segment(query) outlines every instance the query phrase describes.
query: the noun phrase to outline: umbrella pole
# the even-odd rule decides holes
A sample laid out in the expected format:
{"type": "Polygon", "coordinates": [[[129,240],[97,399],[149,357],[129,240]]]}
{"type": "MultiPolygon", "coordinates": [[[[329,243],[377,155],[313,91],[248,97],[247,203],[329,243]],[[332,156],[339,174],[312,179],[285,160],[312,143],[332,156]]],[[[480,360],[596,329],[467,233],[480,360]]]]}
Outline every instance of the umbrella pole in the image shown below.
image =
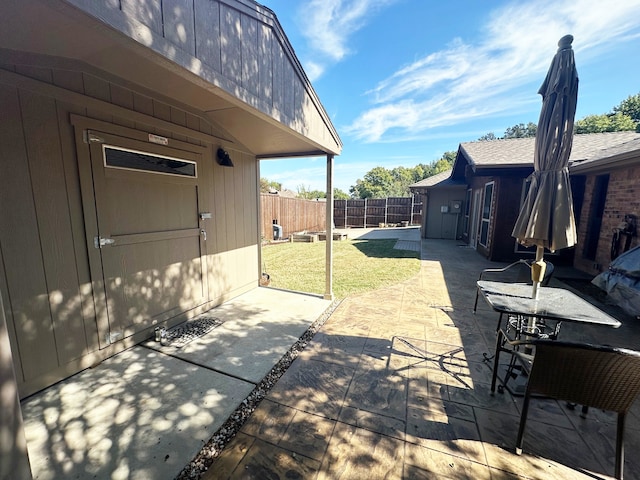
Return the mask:
{"type": "Polygon", "coordinates": [[[544,255],[544,247],[537,245],[535,262],[531,266],[531,270],[533,285],[532,296],[533,300],[538,298],[538,288],[544,277],[545,272],[546,268],[546,264],[543,259],[544,255]]]}
{"type": "MultiPolygon", "coordinates": [[[[543,259],[544,255],[544,247],[538,246],[537,245],[535,261],[531,264],[531,272],[533,284],[532,299],[538,299],[538,288],[544,277],[546,268],[546,264],[543,259]]],[[[536,321],[535,317],[527,317],[527,324],[526,328],[530,335],[534,335],[536,330],[536,321]]],[[[532,353],[532,348],[528,346],[525,349],[525,353],[530,354],[532,353]]]]}

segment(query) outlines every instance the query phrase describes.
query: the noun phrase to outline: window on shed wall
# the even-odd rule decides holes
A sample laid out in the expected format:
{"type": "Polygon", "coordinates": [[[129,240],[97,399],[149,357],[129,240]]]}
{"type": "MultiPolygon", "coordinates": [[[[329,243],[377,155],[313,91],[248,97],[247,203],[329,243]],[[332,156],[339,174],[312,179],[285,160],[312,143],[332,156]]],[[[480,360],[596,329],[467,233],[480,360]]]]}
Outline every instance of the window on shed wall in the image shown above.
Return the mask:
{"type": "Polygon", "coordinates": [[[104,163],[105,167],[112,168],[136,171],[143,171],[149,173],[180,176],[197,177],[197,167],[196,162],[144,152],[104,144],[103,149],[104,163]]]}
{"type": "Polygon", "coordinates": [[[493,196],[494,182],[490,182],[485,184],[484,191],[484,196],[482,209],[482,213],[480,233],[479,243],[487,248],[488,242],[489,236],[488,236],[491,217],[492,209],[492,200],[493,196]]]}

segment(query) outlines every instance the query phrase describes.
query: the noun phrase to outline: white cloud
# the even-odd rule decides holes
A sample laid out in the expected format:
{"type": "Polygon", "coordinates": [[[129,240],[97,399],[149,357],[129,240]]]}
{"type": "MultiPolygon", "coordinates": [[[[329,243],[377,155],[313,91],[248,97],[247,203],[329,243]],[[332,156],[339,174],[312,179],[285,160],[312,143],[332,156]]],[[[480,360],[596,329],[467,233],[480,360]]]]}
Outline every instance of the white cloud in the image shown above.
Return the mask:
{"type": "Polygon", "coordinates": [[[462,39],[454,39],[445,50],[432,53],[400,69],[369,92],[373,106],[342,131],[356,138],[369,142],[396,140],[414,138],[420,133],[434,127],[450,125],[481,117],[489,117],[507,113],[512,114],[521,111],[539,100],[529,85],[537,81],[541,83],[557,47],[557,41],[567,33],[573,33],[575,54],[583,61],[605,54],[607,50],[620,42],[636,38],[640,35],[640,2],[636,0],[620,0],[613,6],[600,0],[541,0],[525,2],[512,2],[490,13],[479,43],[467,43],[462,39]]]}
{"type": "Polygon", "coordinates": [[[375,15],[378,11],[398,0],[310,0],[304,4],[299,6],[301,21],[301,33],[308,41],[313,54],[314,60],[306,63],[313,68],[307,72],[312,81],[317,78],[324,70],[326,64],[339,62],[351,52],[347,45],[350,37],[356,32],[365,26],[368,19],[375,15]]]}
{"type": "Polygon", "coordinates": [[[307,61],[304,66],[304,70],[311,82],[315,81],[315,80],[321,76],[324,71],[324,66],[316,62],[312,61],[307,61]]]}

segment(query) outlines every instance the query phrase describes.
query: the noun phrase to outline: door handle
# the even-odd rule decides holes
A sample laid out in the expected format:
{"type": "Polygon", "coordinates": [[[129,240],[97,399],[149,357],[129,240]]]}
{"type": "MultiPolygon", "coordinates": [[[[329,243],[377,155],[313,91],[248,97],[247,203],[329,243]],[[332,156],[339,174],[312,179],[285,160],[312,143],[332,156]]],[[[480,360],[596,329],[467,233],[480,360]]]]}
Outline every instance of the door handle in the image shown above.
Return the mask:
{"type": "Polygon", "coordinates": [[[206,241],[207,239],[207,234],[205,229],[201,229],[200,232],[200,233],[203,237],[203,240],[206,241]]]}

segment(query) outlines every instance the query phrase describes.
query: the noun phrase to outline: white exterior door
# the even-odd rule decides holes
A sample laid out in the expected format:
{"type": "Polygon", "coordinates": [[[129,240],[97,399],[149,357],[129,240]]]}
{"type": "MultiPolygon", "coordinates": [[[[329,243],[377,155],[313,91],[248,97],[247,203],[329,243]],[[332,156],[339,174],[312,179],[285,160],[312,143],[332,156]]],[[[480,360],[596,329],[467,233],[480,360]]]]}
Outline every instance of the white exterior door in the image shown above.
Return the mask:
{"type": "Polygon", "coordinates": [[[473,199],[472,212],[470,224],[469,229],[470,241],[469,243],[471,247],[476,248],[478,239],[478,235],[480,219],[481,199],[481,190],[478,189],[473,191],[473,199]]]}

